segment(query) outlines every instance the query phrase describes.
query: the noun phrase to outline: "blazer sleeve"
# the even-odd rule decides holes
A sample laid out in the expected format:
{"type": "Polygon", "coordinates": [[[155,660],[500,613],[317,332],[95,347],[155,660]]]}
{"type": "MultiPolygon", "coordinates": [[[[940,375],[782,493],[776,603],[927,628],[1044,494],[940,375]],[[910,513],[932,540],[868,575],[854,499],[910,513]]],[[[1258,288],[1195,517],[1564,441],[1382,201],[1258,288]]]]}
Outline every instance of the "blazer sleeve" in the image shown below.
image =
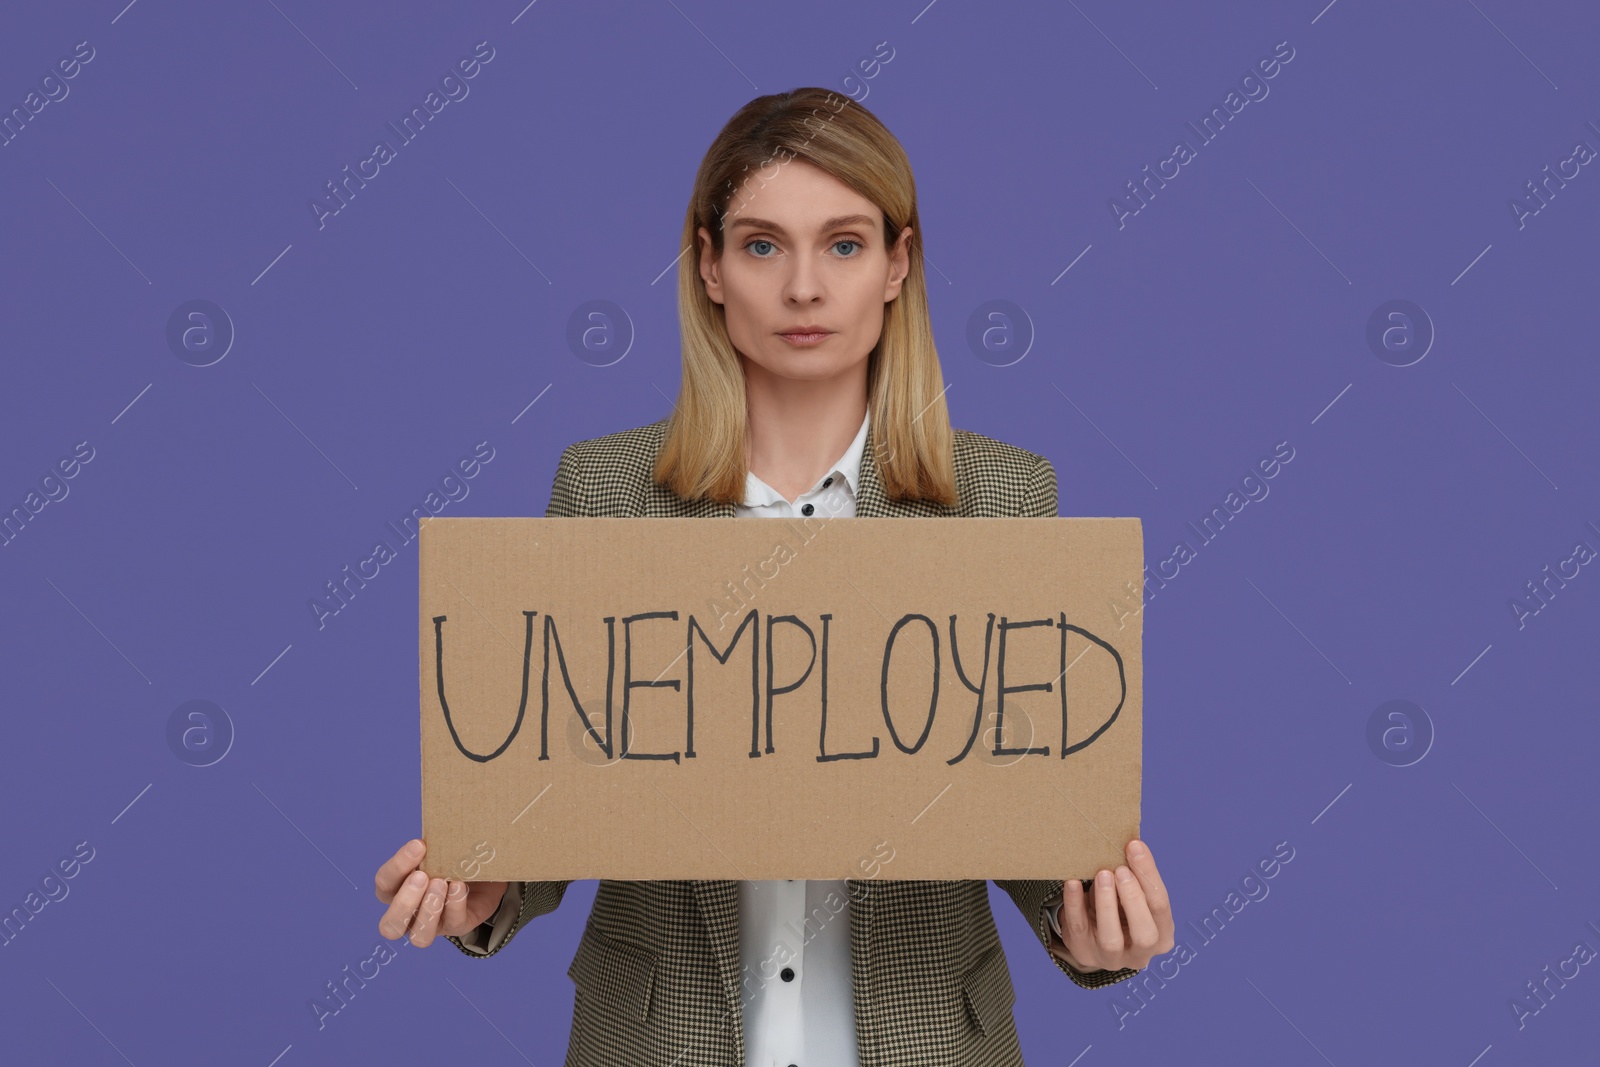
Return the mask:
{"type": "MultiPolygon", "coordinates": [[[[529,920],[557,909],[571,880],[529,882],[511,881],[499,907],[493,915],[467,934],[460,936],[446,935],[446,939],[467,955],[480,959],[492,956],[507,944],[529,920]]],[[[575,444],[566,447],[560,457],[545,517],[580,517],[589,515],[578,448],[575,444]]]]}
{"type": "Polygon", "coordinates": [[[582,471],[579,445],[575,443],[566,447],[560,456],[545,517],[588,517],[592,515],[582,471]]]}
{"type": "Polygon", "coordinates": [[[513,922],[519,914],[524,897],[521,882],[513,881],[508,883],[500,905],[491,917],[468,933],[460,937],[459,947],[474,954],[485,955],[502,944],[513,922]]]}
{"type": "Polygon", "coordinates": [[[1065,949],[1065,945],[1055,935],[1049,914],[1059,908],[1062,899],[1063,881],[1054,879],[996,880],[996,884],[1012,898],[1054,964],[1076,984],[1084,988],[1092,989],[1120,982],[1140,972],[1138,968],[1102,969],[1080,972],[1053,951],[1053,945],[1065,949]]]}
{"type": "Polygon", "coordinates": [[[1027,477],[1020,517],[1056,517],[1058,513],[1058,488],[1056,472],[1051,462],[1041,456],[1027,477]]]}
{"type": "Polygon", "coordinates": [[[571,880],[556,881],[509,882],[501,906],[493,916],[467,934],[460,936],[446,935],[446,939],[467,955],[479,959],[488,958],[504,948],[519,930],[532,919],[556,910],[571,880]]]}

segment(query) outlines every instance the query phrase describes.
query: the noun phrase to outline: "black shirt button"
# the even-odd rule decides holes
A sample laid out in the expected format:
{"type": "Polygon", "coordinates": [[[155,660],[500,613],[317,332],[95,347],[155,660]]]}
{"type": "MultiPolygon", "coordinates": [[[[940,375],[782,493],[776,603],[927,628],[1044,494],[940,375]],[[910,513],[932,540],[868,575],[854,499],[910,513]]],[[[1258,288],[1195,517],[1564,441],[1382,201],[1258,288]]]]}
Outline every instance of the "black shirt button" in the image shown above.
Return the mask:
{"type": "Polygon", "coordinates": [[[801,509],[803,515],[809,516],[813,514],[814,508],[812,504],[808,503],[803,505],[801,509]]]}
{"type": "Polygon", "coordinates": [[[786,967],[780,972],[782,980],[786,982],[792,981],[794,977],[794,972],[792,968],[786,967]]]}
{"type": "Polygon", "coordinates": [[[833,480],[831,476],[824,481],[823,486],[826,487],[831,486],[832,480],[833,480]]]}

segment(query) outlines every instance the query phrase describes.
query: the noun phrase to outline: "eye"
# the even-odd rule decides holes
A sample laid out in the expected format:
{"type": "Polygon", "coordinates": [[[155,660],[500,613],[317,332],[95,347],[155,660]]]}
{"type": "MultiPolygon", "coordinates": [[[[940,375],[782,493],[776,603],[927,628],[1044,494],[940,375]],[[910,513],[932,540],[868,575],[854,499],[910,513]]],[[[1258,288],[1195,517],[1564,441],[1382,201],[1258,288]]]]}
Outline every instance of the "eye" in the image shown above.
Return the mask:
{"type": "MultiPolygon", "coordinates": [[[[746,250],[751,250],[758,245],[765,245],[771,247],[775,247],[771,241],[757,238],[748,242],[742,247],[746,250]]],[[[771,257],[756,251],[757,258],[771,258],[771,257]]]]}
{"type": "MultiPolygon", "coordinates": [[[[859,250],[861,246],[860,242],[849,239],[842,239],[835,242],[833,246],[835,249],[840,245],[849,245],[854,246],[859,250]]],[[[847,254],[841,258],[853,258],[860,253],[858,252],[847,254]]]]}

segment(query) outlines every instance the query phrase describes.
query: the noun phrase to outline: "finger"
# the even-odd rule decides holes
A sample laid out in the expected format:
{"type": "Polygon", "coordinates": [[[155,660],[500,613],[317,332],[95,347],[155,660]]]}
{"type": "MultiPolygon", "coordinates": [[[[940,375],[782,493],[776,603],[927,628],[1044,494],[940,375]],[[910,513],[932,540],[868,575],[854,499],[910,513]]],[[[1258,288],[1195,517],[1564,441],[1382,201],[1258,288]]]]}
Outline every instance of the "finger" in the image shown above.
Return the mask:
{"type": "Polygon", "coordinates": [[[397,940],[404,937],[428,884],[427,874],[421,871],[415,871],[400,884],[394,893],[388,909],[381,918],[379,924],[380,934],[390,940],[397,940]]]}
{"type": "Polygon", "coordinates": [[[385,904],[391,903],[396,892],[406,879],[417,867],[425,853],[425,846],[422,841],[414,839],[403,846],[388,860],[380,866],[375,876],[375,894],[385,904]]]}
{"type": "Polygon", "coordinates": [[[1109,869],[1101,869],[1096,878],[1094,893],[1096,915],[1095,938],[1105,967],[1115,966],[1120,959],[1126,945],[1113,875],[1109,869]]]}
{"type": "Polygon", "coordinates": [[[413,947],[424,948],[430,946],[438,931],[439,920],[444,908],[447,885],[445,879],[435,878],[430,881],[411,926],[410,942],[413,947]]]}
{"type": "Polygon", "coordinates": [[[1100,966],[1097,946],[1091,934],[1091,927],[1086,905],[1086,894],[1079,879],[1069,879],[1064,884],[1064,915],[1063,931],[1067,948],[1074,958],[1086,968],[1093,969],[1100,966]]]}
{"type": "Polygon", "coordinates": [[[1133,870],[1139,881],[1151,913],[1159,925],[1170,930],[1171,918],[1170,899],[1163,881],[1159,874],[1154,860],[1147,845],[1139,839],[1131,840],[1126,849],[1129,867],[1133,870]]]}
{"type": "Polygon", "coordinates": [[[444,911],[440,928],[442,932],[458,935],[471,930],[477,923],[472,921],[467,907],[470,887],[465,881],[449,881],[445,898],[444,911]]]}
{"type": "Polygon", "coordinates": [[[1156,922],[1150,912],[1145,896],[1138,879],[1128,866],[1119,866],[1115,872],[1116,886],[1128,930],[1130,945],[1153,955],[1160,938],[1160,932],[1156,922]]]}

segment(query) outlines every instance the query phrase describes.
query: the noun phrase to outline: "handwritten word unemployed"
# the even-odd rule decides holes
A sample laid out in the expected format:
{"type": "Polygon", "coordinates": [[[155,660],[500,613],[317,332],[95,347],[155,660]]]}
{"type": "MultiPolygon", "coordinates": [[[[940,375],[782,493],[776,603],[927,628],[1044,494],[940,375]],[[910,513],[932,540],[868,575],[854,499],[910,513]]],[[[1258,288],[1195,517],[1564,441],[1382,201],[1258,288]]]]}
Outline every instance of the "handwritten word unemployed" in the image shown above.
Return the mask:
{"type": "MultiPolygon", "coordinates": [[[[751,630],[750,653],[751,733],[750,759],[763,755],[760,739],[762,705],[765,709],[765,754],[774,755],[772,713],[774,697],[796,691],[807,681],[821,656],[820,715],[816,762],[880,758],[880,737],[873,736],[870,750],[827,753],[830,613],[820,614],[821,643],[812,627],[795,615],[765,616],[766,670],[762,679],[759,613],[752,609],[720,652],[694,614],[688,615],[684,646],[686,679],[633,680],[634,624],[655,620],[679,620],[678,611],[652,611],[622,618],[622,685],[616,684],[618,654],[615,616],[605,617],[607,670],[604,737],[598,733],[573,684],[555,618],[544,615],[539,760],[550,760],[548,745],[553,644],[561,681],[588,734],[608,760],[680,760],[695,758],[695,647],[697,634],[719,664],[726,665],[747,629],[751,630]],[[630,752],[630,695],[636,687],[668,687],[677,690],[684,684],[686,748],[683,752],[630,752]],[[800,631],[810,643],[810,660],[798,679],[778,685],[774,678],[773,631],[779,624],[800,631]],[[621,688],[621,752],[614,750],[613,715],[614,693],[621,688]]],[[[1006,685],[1007,632],[1043,626],[1059,629],[1059,681],[1068,670],[1067,634],[1074,631],[1105,650],[1115,661],[1121,692],[1107,718],[1083,740],[1068,745],[1068,697],[1065,682],[1060,685],[1062,759],[1094,743],[1116,720],[1126,700],[1128,688],[1124,659],[1115,647],[1085,629],[1068,623],[1064,612],[1057,617],[1016,621],[1000,616],[996,643],[996,614],[988,612],[978,684],[972,683],[957,646],[958,616],[949,618],[952,666],[961,685],[976,696],[973,725],[962,751],[945,763],[958,764],[970,753],[983,721],[992,658],[995,712],[994,756],[1051,755],[1050,745],[1004,748],[1004,703],[1006,695],[1028,691],[1055,692],[1055,681],[1006,685]],[[999,647],[991,658],[991,644],[999,647]]],[[[891,739],[900,753],[916,755],[929,738],[939,709],[941,658],[938,626],[926,615],[908,612],[893,624],[884,640],[878,702],[891,739]],[[896,641],[904,628],[918,629],[924,626],[932,640],[930,665],[932,692],[921,734],[911,745],[904,742],[891,716],[890,675],[896,641]]],[[[475,762],[488,763],[505,753],[521,730],[527,708],[530,669],[533,659],[534,611],[524,610],[526,628],[521,670],[521,700],[514,724],[497,749],[482,755],[464,746],[447,700],[444,661],[444,614],[433,617],[436,650],[435,667],[438,704],[457,751],[475,762]]]]}

